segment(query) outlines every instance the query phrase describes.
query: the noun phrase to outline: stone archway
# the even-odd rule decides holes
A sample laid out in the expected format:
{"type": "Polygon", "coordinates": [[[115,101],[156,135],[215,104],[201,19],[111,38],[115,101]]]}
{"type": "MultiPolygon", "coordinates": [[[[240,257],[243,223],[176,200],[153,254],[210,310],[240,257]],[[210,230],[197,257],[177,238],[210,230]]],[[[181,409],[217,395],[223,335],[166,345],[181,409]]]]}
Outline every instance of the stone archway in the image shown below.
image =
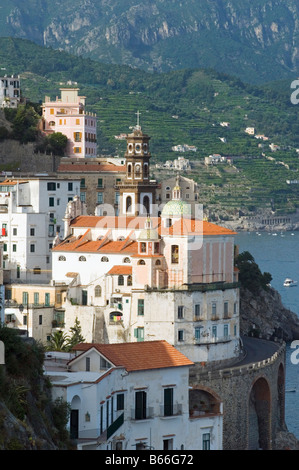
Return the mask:
{"type": "Polygon", "coordinates": [[[269,384],[265,378],[261,377],[256,380],[253,385],[249,396],[248,415],[248,450],[270,450],[270,437],[271,433],[270,429],[271,419],[271,396],[269,384]]]}

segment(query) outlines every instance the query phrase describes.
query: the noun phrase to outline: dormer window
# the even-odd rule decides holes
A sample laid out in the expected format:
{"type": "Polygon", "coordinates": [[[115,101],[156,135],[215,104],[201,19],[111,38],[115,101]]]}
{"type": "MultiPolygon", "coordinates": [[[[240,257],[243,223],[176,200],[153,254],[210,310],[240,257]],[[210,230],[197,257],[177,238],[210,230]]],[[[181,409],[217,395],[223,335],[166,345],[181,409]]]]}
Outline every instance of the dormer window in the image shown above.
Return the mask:
{"type": "Polygon", "coordinates": [[[142,253],[146,253],[147,249],[146,248],[146,244],[145,242],[141,242],[140,245],[140,252],[142,253]]]}

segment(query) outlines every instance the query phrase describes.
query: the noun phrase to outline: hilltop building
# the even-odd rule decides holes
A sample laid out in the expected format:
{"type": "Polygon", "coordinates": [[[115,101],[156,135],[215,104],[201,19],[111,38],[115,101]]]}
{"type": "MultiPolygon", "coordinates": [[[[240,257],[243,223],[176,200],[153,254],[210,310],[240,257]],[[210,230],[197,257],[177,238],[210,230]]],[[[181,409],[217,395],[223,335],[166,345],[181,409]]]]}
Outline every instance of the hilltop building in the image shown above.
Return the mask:
{"type": "Polygon", "coordinates": [[[0,76],[0,108],[17,108],[17,107],[21,100],[21,95],[20,76],[15,76],[13,75],[10,77],[6,75],[4,76],[0,76]]]}
{"type": "Polygon", "coordinates": [[[85,97],[78,95],[79,88],[61,88],[61,98],[56,97],[56,101],[51,101],[50,97],[46,96],[45,101],[42,105],[42,119],[41,130],[46,134],[51,134],[54,132],[59,132],[63,134],[68,138],[65,157],[78,157],[82,158],[89,157],[96,157],[97,149],[96,124],[96,115],[85,111],[85,97]]]}

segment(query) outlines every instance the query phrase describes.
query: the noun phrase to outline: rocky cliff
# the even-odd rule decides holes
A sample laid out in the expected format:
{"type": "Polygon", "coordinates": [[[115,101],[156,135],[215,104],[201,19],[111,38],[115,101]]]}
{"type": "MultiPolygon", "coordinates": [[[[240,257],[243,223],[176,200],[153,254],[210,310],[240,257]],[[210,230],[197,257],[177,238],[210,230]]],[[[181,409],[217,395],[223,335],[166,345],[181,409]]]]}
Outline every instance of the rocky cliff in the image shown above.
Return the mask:
{"type": "Polygon", "coordinates": [[[28,39],[43,45],[90,57],[104,62],[130,65],[150,70],[165,71],[182,68],[209,67],[239,76],[245,81],[269,81],[275,78],[289,77],[291,72],[298,72],[299,60],[299,6],[297,0],[216,0],[207,2],[206,0],[187,0],[180,2],[173,0],[97,0],[70,0],[45,2],[41,0],[28,0],[24,3],[17,0],[11,0],[2,7],[0,22],[1,35],[28,39]]]}
{"type": "Polygon", "coordinates": [[[260,334],[265,337],[272,338],[276,337],[281,338],[288,343],[299,338],[299,319],[297,315],[286,308],[282,303],[280,294],[275,289],[271,288],[267,290],[260,289],[259,294],[254,294],[247,289],[241,288],[240,299],[241,334],[245,335],[252,334],[257,336],[260,334]]]}

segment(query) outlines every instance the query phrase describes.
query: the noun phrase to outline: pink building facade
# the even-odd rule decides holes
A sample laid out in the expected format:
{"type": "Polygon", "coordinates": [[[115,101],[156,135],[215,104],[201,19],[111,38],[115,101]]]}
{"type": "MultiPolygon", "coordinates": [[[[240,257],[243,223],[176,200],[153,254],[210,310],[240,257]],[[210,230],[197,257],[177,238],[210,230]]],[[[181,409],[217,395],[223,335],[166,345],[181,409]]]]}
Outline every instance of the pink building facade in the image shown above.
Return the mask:
{"type": "Polygon", "coordinates": [[[42,129],[45,134],[50,134],[55,132],[59,132],[67,136],[68,140],[65,155],[67,157],[78,157],[76,158],[96,157],[97,151],[97,141],[96,137],[97,125],[95,114],[86,112],[85,107],[85,96],[78,96],[78,88],[61,88],[61,98],[56,97],[56,101],[51,101],[50,97],[46,96],[45,101],[42,106],[42,114],[43,118],[42,129]]]}

